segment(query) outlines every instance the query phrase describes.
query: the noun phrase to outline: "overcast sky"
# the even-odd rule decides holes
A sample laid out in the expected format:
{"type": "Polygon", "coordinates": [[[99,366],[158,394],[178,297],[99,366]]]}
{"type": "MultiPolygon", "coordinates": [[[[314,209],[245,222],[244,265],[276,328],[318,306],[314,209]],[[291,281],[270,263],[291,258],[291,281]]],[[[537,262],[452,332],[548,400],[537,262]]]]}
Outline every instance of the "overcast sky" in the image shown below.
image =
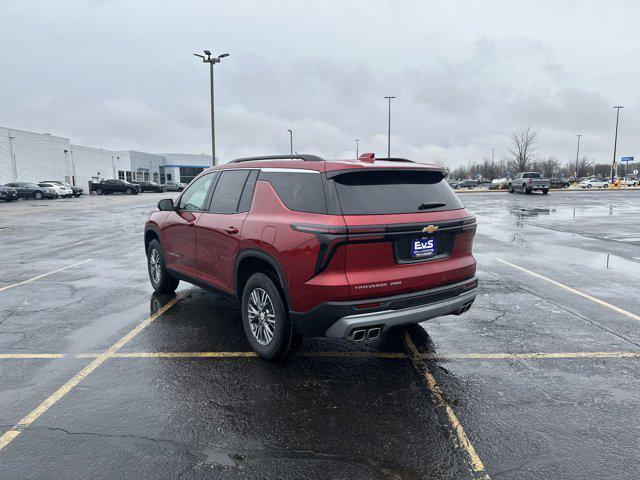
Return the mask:
{"type": "Polygon", "coordinates": [[[69,137],[80,145],[159,152],[209,153],[208,70],[191,55],[204,49],[232,54],[216,67],[218,156],[224,161],[242,155],[284,153],[289,149],[287,128],[294,129],[294,150],[341,158],[355,156],[354,138],[361,139],[360,150],[386,154],[387,95],[396,95],[392,108],[392,154],[454,166],[488,157],[494,147],[497,159],[507,156],[511,131],[531,125],[540,131],[539,155],[575,159],[576,133],[583,133],[582,153],[601,161],[611,161],[615,120],[613,105],[622,105],[618,153],[640,157],[640,3],[631,1],[390,1],[380,0],[358,1],[58,1],[0,0],[0,125],[69,137]]]}

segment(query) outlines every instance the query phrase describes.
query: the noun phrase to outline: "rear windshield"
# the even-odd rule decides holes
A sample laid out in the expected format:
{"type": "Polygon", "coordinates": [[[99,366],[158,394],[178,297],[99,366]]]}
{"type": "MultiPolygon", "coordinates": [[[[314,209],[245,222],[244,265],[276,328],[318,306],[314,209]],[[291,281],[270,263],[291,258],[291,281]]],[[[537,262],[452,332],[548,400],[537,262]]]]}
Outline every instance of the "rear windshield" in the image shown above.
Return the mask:
{"type": "Polygon", "coordinates": [[[529,178],[536,179],[541,178],[541,177],[540,173],[532,172],[530,173],[525,173],[523,176],[523,178],[529,178]]]}
{"type": "Polygon", "coordinates": [[[416,171],[370,171],[347,173],[336,176],[334,180],[342,212],[345,215],[380,214],[391,214],[425,212],[432,211],[461,209],[465,207],[445,181],[441,172],[416,171]]]}

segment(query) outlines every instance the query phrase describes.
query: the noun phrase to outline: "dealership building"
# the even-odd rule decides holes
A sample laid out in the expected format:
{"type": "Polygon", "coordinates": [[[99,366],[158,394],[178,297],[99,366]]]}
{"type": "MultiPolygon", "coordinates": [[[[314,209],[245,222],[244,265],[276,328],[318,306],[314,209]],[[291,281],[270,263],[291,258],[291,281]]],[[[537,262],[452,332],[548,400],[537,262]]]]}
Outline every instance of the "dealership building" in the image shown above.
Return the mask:
{"type": "Polygon", "coordinates": [[[59,180],[86,188],[90,181],[98,181],[102,179],[117,178],[129,181],[154,181],[158,183],[173,182],[188,183],[204,169],[212,166],[212,156],[203,154],[187,154],[169,153],[157,154],[128,150],[108,150],[71,144],[70,139],[45,133],[37,133],[8,128],[0,127],[0,184],[19,181],[37,183],[44,180],[59,180]]]}

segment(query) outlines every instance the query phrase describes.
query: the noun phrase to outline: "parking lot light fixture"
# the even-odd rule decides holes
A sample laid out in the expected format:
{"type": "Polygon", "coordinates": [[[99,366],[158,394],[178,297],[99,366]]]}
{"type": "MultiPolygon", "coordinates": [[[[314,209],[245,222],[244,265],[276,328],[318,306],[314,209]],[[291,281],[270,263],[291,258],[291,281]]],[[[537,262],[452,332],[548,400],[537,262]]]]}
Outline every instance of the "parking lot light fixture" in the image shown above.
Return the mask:
{"type": "Polygon", "coordinates": [[[383,98],[388,99],[388,149],[387,158],[391,158],[390,149],[390,143],[391,121],[391,100],[397,98],[394,96],[386,96],[383,98]]]}
{"type": "Polygon", "coordinates": [[[222,54],[216,57],[212,55],[211,51],[207,50],[203,50],[204,55],[194,53],[193,55],[202,59],[202,63],[208,63],[210,70],[210,91],[211,113],[211,131],[212,153],[212,164],[214,167],[217,163],[216,158],[215,129],[214,92],[214,75],[213,68],[215,63],[220,63],[221,59],[229,56],[229,53],[222,54]]]}
{"type": "Polygon", "coordinates": [[[293,142],[292,137],[293,139],[293,133],[291,129],[287,129],[288,133],[289,133],[290,141],[290,155],[293,155],[293,142]]]}
{"type": "Polygon", "coordinates": [[[612,108],[616,109],[616,124],[615,129],[614,144],[613,159],[611,169],[611,184],[615,183],[614,182],[614,178],[616,174],[616,167],[617,139],[618,133],[619,115],[620,109],[624,108],[624,106],[615,106],[612,108]]]}
{"type": "Polygon", "coordinates": [[[356,160],[359,156],[359,144],[360,140],[359,139],[355,139],[356,149],[356,160]]]}
{"type": "Polygon", "coordinates": [[[578,165],[579,159],[580,141],[582,134],[577,134],[577,147],[576,160],[575,177],[574,186],[577,186],[578,182],[578,165]]]}

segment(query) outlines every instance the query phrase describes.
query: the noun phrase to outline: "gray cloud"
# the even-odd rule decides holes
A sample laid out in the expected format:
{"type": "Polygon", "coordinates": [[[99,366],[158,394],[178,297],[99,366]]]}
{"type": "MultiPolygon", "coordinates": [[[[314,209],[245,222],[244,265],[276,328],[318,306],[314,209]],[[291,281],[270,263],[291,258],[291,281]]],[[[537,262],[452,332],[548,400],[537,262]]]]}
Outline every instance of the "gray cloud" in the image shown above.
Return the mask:
{"type": "Polygon", "coordinates": [[[612,146],[613,104],[624,103],[620,142],[621,152],[639,155],[639,96],[633,80],[640,72],[635,60],[639,40],[623,32],[637,23],[640,8],[631,1],[612,13],[605,4],[589,0],[576,3],[577,9],[551,2],[422,2],[418,1],[272,2],[180,2],[48,2],[34,1],[5,1],[0,26],[0,54],[4,64],[0,77],[1,125],[68,136],[77,143],[108,148],[201,153],[209,151],[208,70],[190,54],[205,47],[233,53],[216,69],[218,144],[222,158],[288,151],[287,128],[295,130],[294,149],[331,156],[354,155],[354,138],[361,139],[361,151],[386,152],[386,95],[393,94],[393,153],[453,165],[486,157],[494,147],[498,157],[507,154],[510,131],[530,124],[541,132],[540,154],[572,159],[576,133],[583,133],[585,154],[608,161],[612,146]]]}

